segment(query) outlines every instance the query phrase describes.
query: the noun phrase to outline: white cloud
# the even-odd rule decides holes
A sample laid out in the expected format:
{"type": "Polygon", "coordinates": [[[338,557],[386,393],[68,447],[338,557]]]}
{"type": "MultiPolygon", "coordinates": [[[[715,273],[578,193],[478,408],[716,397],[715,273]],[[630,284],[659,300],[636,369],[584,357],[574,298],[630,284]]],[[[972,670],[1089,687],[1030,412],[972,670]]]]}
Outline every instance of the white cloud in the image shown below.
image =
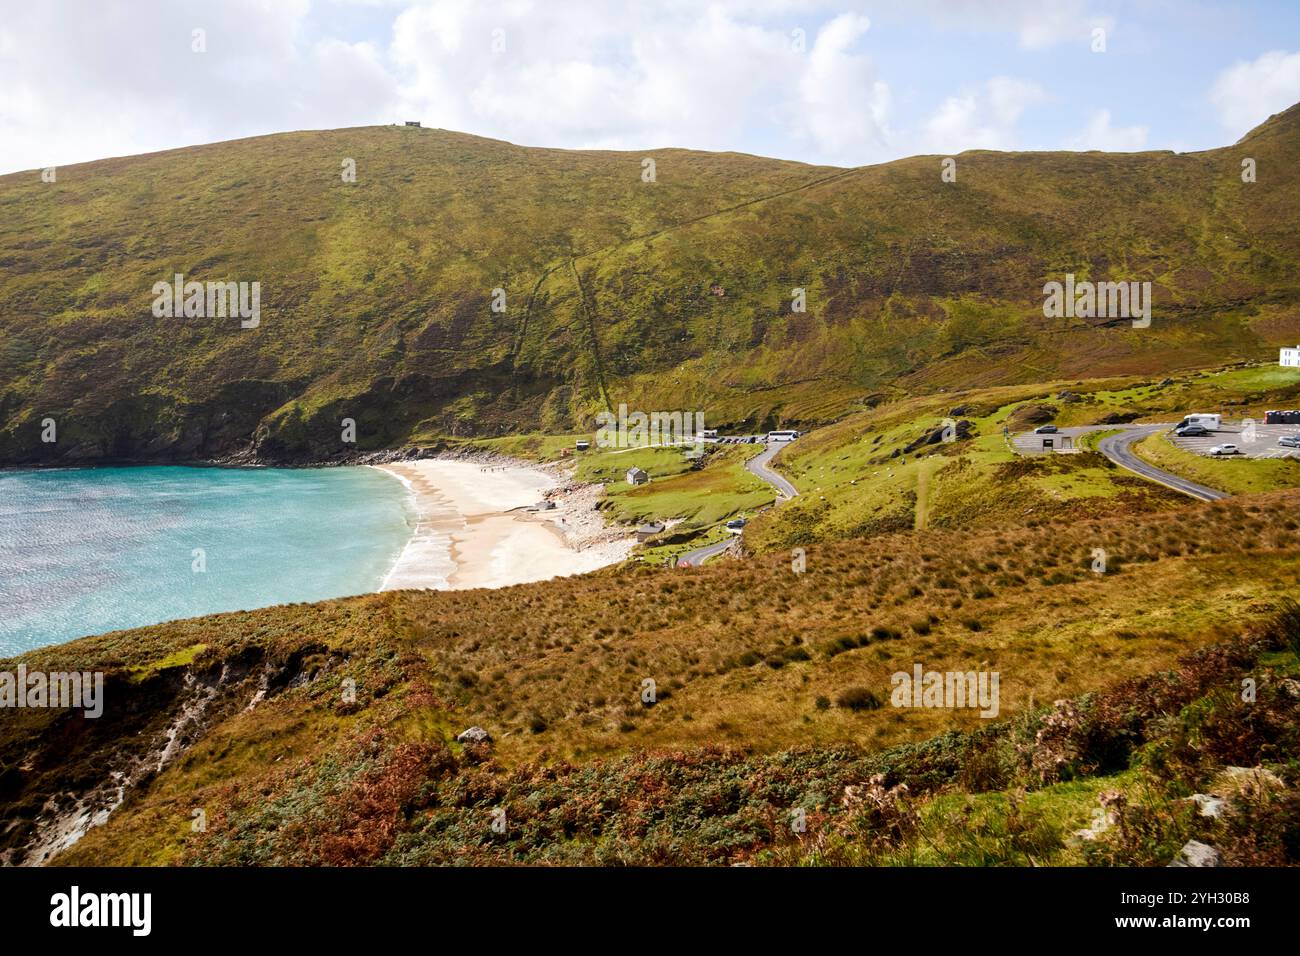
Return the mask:
{"type": "Polygon", "coordinates": [[[1243,135],[1275,113],[1282,111],[1300,100],[1300,52],[1273,51],[1262,55],[1252,62],[1240,62],[1220,73],[1211,88],[1210,99],[1224,127],[1238,135],[1243,135]]]}
{"type": "MultiPolygon", "coordinates": [[[[391,123],[406,119],[529,145],[632,149],[672,146],[742,150],[842,166],[879,162],[921,151],[950,153],[970,148],[1021,148],[1025,111],[1047,101],[1054,66],[1035,52],[1022,53],[1001,70],[1036,71],[1020,77],[968,73],[988,58],[980,32],[1008,37],[1028,52],[1088,40],[1093,25],[1114,23],[1092,0],[976,2],[972,0],[921,0],[868,21],[853,0],[382,0],[133,0],[130,6],[93,0],[64,0],[59,4],[11,4],[0,24],[0,172],[296,129],[391,123]],[[208,53],[191,53],[191,29],[206,29],[208,53]],[[804,32],[802,45],[791,43],[795,27],[804,32]],[[884,76],[881,63],[905,64],[884,76]]],[[[1244,127],[1295,99],[1299,55],[1278,53],[1227,70],[1214,90],[1223,120],[1244,127]]],[[[1141,148],[1147,137],[1143,127],[1115,128],[1102,110],[1076,138],[1078,148],[1141,148]]]]}
{"type": "Polygon", "coordinates": [[[948,98],[925,123],[918,139],[918,147],[926,152],[953,153],[968,149],[1009,149],[1017,147],[1015,125],[1024,110],[1049,99],[1046,93],[1037,83],[1000,75],[989,80],[982,89],[964,92],[948,98]]]}
{"type": "Polygon", "coordinates": [[[1047,101],[1048,97],[1043,88],[1036,83],[1012,77],[998,76],[988,81],[988,98],[994,119],[1001,125],[1010,127],[1016,123],[1024,109],[1047,101]]]}
{"type": "Polygon", "coordinates": [[[739,3],[701,7],[680,3],[616,8],[600,3],[518,4],[495,10],[464,0],[411,8],[396,18],[392,56],[404,77],[403,102],[434,125],[462,129],[530,144],[631,149],[675,145],[722,149],[736,148],[749,124],[760,120],[805,144],[811,156],[826,161],[865,162],[882,143],[889,94],[866,57],[852,49],[869,27],[867,18],[847,13],[826,23],[801,52],[785,27],[738,16],[739,3]],[[486,56],[493,30],[498,30],[505,50],[486,56]]]}
{"type": "Polygon", "coordinates": [[[1041,3],[1035,0],[1019,4],[1017,24],[1020,45],[1026,50],[1045,50],[1063,43],[1092,44],[1094,30],[1099,28],[1104,31],[1109,42],[1109,35],[1115,28],[1115,20],[1110,16],[1090,11],[1088,5],[1082,2],[1041,3]]]}
{"type": "Polygon", "coordinates": [[[121,4],[79,3],[75,14],[54,4],[11,5],[0,32],[0,171],[56,165],[276,131],[374,121],[392,108],[397,88],[373,45],[330,39],[304,41],[301,28],[310,10],[308,0],[229,0],[220,6],[193,0],[174,0],[124,15],[121,4]],[[206,53],[192,50],[193,30],[205,30],[206,53]]]}
{"type": "Polygon", "coordinates": [[[534,146],[637,149],[668,146],[769,151],[810,161],[850,165],[893,158],[889,88],[863,48],[871,23],[858,13],[839,13],[825,0],[721,0],[705,5],[686,0],[617,4],[594,0],[506,0],[491,4],[470,0],[328,0],[314,7],[306,0],[231,0],[219,6],[197,0],[139,0],[130,19],[117,6],[82,0],[79,17],[43,4],[25,4],[0,23],[0,171],[40,167],[286,130],[383,123],[409,119],[534,146]],[[205,29],[207,52],[191,51],[191,30],[205,29]],[[791,26],[804,21],[803,47],[792,42],[791,26]],[[349,35],[361,23],[366,41],[349,35]]]}
{"type": "Polygon", "coordinates": [[[1148,128],[1144,126],[1117,127],[1112,125],[1111,114],[1108,109],[1100,109],[1093,112],[1086,127],[1070,140],[1067,148],[1078,150],[1095,150],[1125,152],[1140,151],[1147,146],[1148,128]]]}
{"type": "Polygon", "coordinates": [[[890,94],[888,85],[876,78],[874,69],[865,55],[852,53],[852,48],[871,26],[866,16],[844,14],[827,23],[818,33],[801,73],[798,90],[796,133],[812,140],[819,152],[833,158],[860,163],[886,145],[890,94]]]}

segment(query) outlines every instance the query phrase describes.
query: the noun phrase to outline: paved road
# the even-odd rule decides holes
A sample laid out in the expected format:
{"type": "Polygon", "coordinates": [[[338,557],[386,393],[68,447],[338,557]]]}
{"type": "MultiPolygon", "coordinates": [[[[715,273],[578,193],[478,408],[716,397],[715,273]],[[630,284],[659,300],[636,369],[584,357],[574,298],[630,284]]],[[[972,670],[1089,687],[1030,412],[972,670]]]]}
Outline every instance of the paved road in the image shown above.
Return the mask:
{"type": "MultiPolygon", "coordinates": [[[[797,489],[785,478],[767,467],[772,458],[789,443],[785,442],[770,442],[763,452],[746,461],[746,467],[750,472],[773,486],[778,494],[778,504],[783,500],[797,496],[797,489]]],[[[737,545],[740,539],[740,535],[733,535],[719,542],[688,552],[678,558],[677,566],[699,566],[709,559],[737,545]]]]}
{"type": "Polygon", "coordinates": [[[688,552],[678,558],[677,566],[699,566],[709,559],[716,556],[733,547],[739,542],[740,536],[736,535],[730,535],[725,539],[711,545],[688,552]]]}
{"type": "Polygon", "coordinates": [[[1168,423],[1131,428],[1118,434],[1105,437],[1098,444],[1098,451],[1116,464],[1140,476],[1167,486],[1203,501],[1219,500],[1228,496],[1224,493],[1193,482],[1152,466],[1134,455],[1130,448],[1131,444],[1154,433],[1166,430],[1171,427],[1168,423]]]}
{"type": "MultiPolygon", "coordinates": [[[[1132,443],[1157,432],[1168,430],[1173,425],[1164,423],[1147,425],[1107,425],[1079,426],[1060,430],[1076,440],[1088,433],[1119,428],[1124,430],[1104,438],[1097,444],[1098,451],[1119,466],[1141,476],[1203,501],[1219,500],[1229,495],[1157,468],[1138,458],[1131,450],[1132,443]]],[[[790,482],[765,466],[787,443],[771,443],[765,450],[746,463],[747,469],[773,486],[778,491],[779,501],[797,496],[798,492],[790,482]]],[[[679,558],[678,565],[696,566],[736,545],[740,536],[733,536],[719,542],[687,553],[679,558]]],[[[1040,435],[1015,436],[1014,443],[1021,453],[1037,451],[1040,435]]]]}
{"type": "MultiPolygon", "coordinates": [[[[1045,436],[1027,432],[1013,436],[1013,445],[1020,454],[1052,453],[1041,451],[1041,440],[1045,437],[1060,439],[1064,434],[1072,439],[1076,450],[1080,449],[1079,440],[1086,434],[1120,428],[1120,433],[1101,439],[1096,449],[1114,463],[1134,473],[1203,501],[1217,500],[1228,496],[1223,493],[1162,470],[1138,458],[1130,449],[1131,444],[1152,434],[1173,428],[1172,423],[1153,424],[1088,425],[1063,428],[1055,435],[1045,436]]],[[[1217,444],[1225,439],[1220,438],[1210,443],[1217,444]]]]}
{"type": "Polygon", "coordinates": [[[752,473],[774,487],[780,496],[787,499],[797,496],[797,489],[785,478],[766,466],[777,453],[789,444],[788,442],[771,442],[764,451],[750,459],[746,463],[746,468],[752,473]]]}

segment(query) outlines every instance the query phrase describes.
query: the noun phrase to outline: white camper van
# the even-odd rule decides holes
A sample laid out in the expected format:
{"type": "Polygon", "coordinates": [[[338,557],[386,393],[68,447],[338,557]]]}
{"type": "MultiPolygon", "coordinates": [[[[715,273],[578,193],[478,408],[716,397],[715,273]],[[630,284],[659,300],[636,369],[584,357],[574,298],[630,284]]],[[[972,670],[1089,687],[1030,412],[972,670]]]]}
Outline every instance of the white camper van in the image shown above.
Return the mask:
{"type": "Polygon", "coordinates": [[[1178,428],[1190,425],[1198,425],[1210,431],[1217,431],[1221,425],[1221,416],[1218,414],[1192,414],[1184,417],[1178,428]]]}

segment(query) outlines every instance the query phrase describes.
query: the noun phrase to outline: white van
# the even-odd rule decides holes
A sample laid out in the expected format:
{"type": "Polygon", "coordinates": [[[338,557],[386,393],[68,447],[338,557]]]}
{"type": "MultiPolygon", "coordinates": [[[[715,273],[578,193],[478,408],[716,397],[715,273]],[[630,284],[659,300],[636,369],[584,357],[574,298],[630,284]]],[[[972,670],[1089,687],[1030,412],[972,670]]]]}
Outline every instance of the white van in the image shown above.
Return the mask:
{"type": "Polygon", "coordinates": [[[1210,431],[1217,431],[1221,426],[1221,415],[1217,414],[1192,414],[1184,417],[1178,428],[1190,425],[1198,425],[1205,428],[1210,431]]]}

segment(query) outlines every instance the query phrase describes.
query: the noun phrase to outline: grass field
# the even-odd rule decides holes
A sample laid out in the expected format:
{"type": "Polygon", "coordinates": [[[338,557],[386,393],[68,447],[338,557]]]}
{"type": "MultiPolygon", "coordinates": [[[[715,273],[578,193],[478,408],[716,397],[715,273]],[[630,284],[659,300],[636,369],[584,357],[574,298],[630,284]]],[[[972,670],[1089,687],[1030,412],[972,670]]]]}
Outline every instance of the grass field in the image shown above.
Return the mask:
{"type": "Polygon", "coordinates": [[[1250,459],[1243,456],[1209,457],[1176,447],[1164,433],[1156,433],[1131,445],[1133,452],[1147,462],[1177,475],[1230,494],[1248,494],[1286,488],[1300,487],[1300,462],[1290,458],[1250,459]]]}
{"type": "Polygon", "coordinates": [[[1175,373],[1160,379],[1116,388],[1100,388],[1081,392],[1082,401],[1062,405],[1058,425],[1090,424],[1108,414],[1138,414],[1143,420],[1176,422],[1192,412],[1219,413],[1226,418],[1255,417],[1261,419],[1265,410],[1277,407],[1290,408],[1300,400],[1300,369],[1282,368],[1273,363],[1239,368],[1205,369],[1188,374],[1175,373]]]}
{"type": "Polygon", "coordinates": [[[800,439],[777,459],[806,494],[780,510],[764,516],[745,533],[748,546],[758,551],[786,548],[819,540],[876,534],[922,526],[957,528],[1030,523],[1061,518],[1085,502],[1090,515],[1163,509],[1176,501],[1161,489],[1121,472],[1096,453],[1026,458],[1015,454],[1002,430],[1021,431],[1017,416],[1022,408],[1043,402],[1052,393],[1039,386],[970,391],[961,400],[928,398],[911,399],[860,412],[800,439]],[[944,420],[969,422],[970,432],[906,452],[906,447],[943,426],[944,420]],[[923,508],[918,510],[921,474],[925,475],[923,508]],[[950,415],[953,408],[965,408],[963,414],[950,415]]]}

